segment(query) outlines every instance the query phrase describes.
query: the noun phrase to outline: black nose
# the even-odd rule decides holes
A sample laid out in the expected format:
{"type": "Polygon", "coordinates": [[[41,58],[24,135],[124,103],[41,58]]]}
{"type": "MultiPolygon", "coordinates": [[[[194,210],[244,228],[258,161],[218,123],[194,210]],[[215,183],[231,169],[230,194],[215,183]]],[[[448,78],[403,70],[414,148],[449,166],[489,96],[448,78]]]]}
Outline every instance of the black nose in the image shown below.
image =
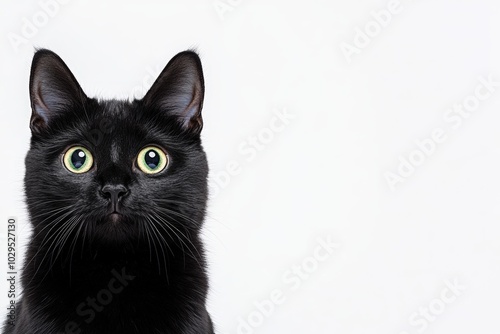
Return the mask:
{"type": "Polygon", "coordinates": [[[119,185],[113,184],[106,184],[101,190],[101,195],[105,198],[111,200],[113,207],[115,207],[122,197],[126,196],[129,192],[129,191],[124,185],[118,184],[119,185]]]}

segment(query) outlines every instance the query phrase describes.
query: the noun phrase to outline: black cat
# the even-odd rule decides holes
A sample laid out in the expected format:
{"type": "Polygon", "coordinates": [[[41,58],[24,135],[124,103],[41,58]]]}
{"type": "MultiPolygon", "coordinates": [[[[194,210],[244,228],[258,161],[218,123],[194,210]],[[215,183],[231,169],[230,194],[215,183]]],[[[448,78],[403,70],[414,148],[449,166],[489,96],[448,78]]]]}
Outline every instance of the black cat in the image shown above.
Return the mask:
{"type": "Polygon", "coordinates": [[[200,237],[207,201],[207,160],[201,144],[202,117],[201,113],[204,95],[204,81],[200,59],[195,52],[187,51],[177,54],[167,65],[143,99],[131,101],[106,100],[102,101],[87,97],[65,63],[53,52],[39,49],[33,59],[30,82],[32,114],[30,125],[32,134],[31,146],[26,158],[25,190],[33,234],[28,246],[21,282],[24,293],[17,304],[14,325],[6,321],[3,333],[28,334],[119,334],[135,333],[148,334],[198,334],[214,333],[211,320],[205,306],[208,286],[205,257],[200,237]]]}

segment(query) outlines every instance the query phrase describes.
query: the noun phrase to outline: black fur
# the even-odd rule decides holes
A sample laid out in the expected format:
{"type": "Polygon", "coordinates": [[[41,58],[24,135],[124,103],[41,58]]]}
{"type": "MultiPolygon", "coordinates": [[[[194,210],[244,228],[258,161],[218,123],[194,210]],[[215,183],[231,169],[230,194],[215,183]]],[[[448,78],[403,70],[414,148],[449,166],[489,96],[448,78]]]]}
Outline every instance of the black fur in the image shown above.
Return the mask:
{"type": "Polygon", "coordinates": [[[201,117],[204,89],[202,69],[198,56],[192,51],[182,52],[172,59],[144,98],[130,102],[117,100],[99,101],[86,96],[63,61],[51,51],[39,49],[34,56],[30,84],[33,114],[30,122],[32,133],[31,146],[26,158],[25,191],[33,232],[27,251],[22,277],[23,295],[17,304],[15,326],[5,323],[4,334],[45,334],[66,333],[99,334],[130,333],[153,334],[200,334],[213,333],[212,323],[205,306],[208,285],[203,248],[200,239],[200,231],[204,218],[207,199],[207,160],[200,141],[201,117]],[[152,175],[146,174],[139,169],[136,162],[139,151],[148,145],[155,145],[169,154],[169,165],[162,172],[152,175]],[[93,153],[94,165],[87,173],[74,174],[63,165],[62,158],[67,149],[79,144],[93,153]],[[102,192],[105,185],[127,189],[120,193],[116,214],[111,198],[102,192]]]}

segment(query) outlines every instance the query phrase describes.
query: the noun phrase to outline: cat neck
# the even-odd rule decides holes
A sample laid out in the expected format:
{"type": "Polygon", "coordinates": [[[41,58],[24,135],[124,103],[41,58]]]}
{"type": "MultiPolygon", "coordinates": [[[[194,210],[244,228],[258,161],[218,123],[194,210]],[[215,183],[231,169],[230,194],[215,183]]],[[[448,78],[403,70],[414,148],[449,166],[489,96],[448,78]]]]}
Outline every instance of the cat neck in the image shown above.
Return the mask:
{"type": "Polygon", "coordinates": [[[54,286],[56,290],[65,287],[71,289],[77,287],[94,286],[105,285],[107,280],[112,279],[117,272],[125,272],[140,282],[148,284],[163,284],[187,279],[202,282],[206,280],[204,253],[200,240],[195,236],[190,236],[190,239],[181,243],[171,241],[162,244],[149,242],[125,243],[121,245],[116,244],[88,243],[80,245],[69,243],[58,249],[42,244],[36,239],[32,240],[28,248],[26,264],[23,273],[23,278],[26,287],[43,285],[54,286]]]}

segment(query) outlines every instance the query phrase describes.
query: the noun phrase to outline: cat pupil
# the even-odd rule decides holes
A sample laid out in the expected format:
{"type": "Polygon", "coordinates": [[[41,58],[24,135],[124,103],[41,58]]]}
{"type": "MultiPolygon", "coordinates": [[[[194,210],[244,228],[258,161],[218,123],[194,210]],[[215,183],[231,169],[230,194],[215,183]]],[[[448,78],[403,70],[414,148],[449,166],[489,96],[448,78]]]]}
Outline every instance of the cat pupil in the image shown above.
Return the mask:
{"type": "Polygon", "coordinates": [[[77,149],[71,156],[71,161],[74,167],[77,169],[81,168],[84,164],[86,160],[86,155],[84,151],[80,149],[77,149]]]}
{"type": "Polygon", "coordinates": [[[145,161],[148,166],[152,169],[153,169],[157,168],[160,163],[160,157],[155,151],[151,150],[147,152],[145,156],[145,161]]]}

